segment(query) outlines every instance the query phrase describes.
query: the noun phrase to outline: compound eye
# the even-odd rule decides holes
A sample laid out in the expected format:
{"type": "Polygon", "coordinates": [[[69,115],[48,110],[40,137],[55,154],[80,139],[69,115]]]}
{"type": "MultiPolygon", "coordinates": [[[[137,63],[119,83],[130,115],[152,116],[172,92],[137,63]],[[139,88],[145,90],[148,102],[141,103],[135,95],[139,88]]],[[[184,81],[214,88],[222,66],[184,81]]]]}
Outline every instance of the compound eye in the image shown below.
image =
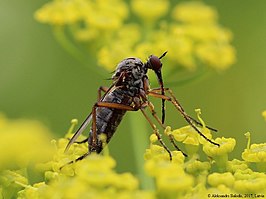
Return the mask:
{"type": "Polygon", "coordinates": [[[160,60],[157,56],[152,55],[149,57],[149,61],[151,69],[153,69],[155,71],[161,70],[162,64],[160,60]]]}

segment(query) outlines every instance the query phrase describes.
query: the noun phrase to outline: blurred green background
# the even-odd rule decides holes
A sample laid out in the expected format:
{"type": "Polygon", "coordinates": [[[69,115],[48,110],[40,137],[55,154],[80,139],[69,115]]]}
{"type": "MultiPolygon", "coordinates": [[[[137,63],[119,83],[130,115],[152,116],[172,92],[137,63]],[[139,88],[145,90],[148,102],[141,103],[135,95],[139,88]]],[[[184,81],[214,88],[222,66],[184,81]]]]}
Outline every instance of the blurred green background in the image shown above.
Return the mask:
{"type": "MultiPolygon", "coordinates": [[[[90,111],[97,97],[97,88],[102,85],[109,85],[110,81],[105,80],[90,73],[89,69],[83,66],[65,52],[55,40],[49,26],[41,24],[34,20],[33,13],[48,1],[42,0],[26,1],[11,0],[0,2],[0,102],[0,111],[12,118],[27,118],[40,120],[48,126],[57,138],[66,134],[71,118],[77,118],[81,122],[90,111]]],[[[266,142],[266,124],[261,115],[262,111],[266,109],[266,68],[265,64],[266,44],[266,1],[262,0],[253,1],[249,0],[224,1],[220,0],[207,0],[203,2],[215,7],[219,14],[219,22],[233,32],[234,36],[233,44],[237,51],[237,62],[231,69],[219,74],[214,72],[200,81],[196,81],[173,89],[177,97],[185,109],[190,115],[194,115],[194,108],[201,108],[203,113],[202,117],[209,124],[219,130],[217,136],[232,137],[237,138],[237,145],[233,156],[240,157],[242,151],[246,145],[246,140],[244,134],[249,130],[252,134],[252,143],[266,142]]],[[[109,145],[111,153],[118,161],[118,170],[123,171],[134,170],[134,161],[131,135],[128,131],[129,115],[138,113],[128,113],[119,127],[116,135],[109,145]]],[[[174,127],[180,127],[186,124],[181,116],[169,105],[167,111],[167,123],[174,127]]],[[[106,79],[111,75],[106,72],[106,79]]]]}

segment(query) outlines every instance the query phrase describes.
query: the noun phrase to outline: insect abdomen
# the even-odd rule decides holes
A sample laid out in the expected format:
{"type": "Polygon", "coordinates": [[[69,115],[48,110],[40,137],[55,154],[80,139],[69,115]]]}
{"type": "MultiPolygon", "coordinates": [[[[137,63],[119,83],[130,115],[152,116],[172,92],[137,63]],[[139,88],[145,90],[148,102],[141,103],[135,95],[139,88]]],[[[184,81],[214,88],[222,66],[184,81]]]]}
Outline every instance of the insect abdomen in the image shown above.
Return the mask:
{"type": "MultiPolygon", "coordinates": [[[[95,152],[99,153],[103,150],[103,145],[99,135],[104,134],[105,134],[106,138],[106,143],[108,143],[112,137],[126,112],[125,110],[118,109],[114,108],[102,107],[98,107],[96,110],[96,125],[97,141],[96,146],[93,146],[92,141],[92,128],[90,131],[90,136],[88,141],[89,145],[89,151],[91,152],[95,152]]],[[[131,103],[131,99],[129,96],[122,93],[118,90],[114,90],[114,91],[105,96],[102,102],[106,102],[126,105],[130,105],[131,103]]]]}

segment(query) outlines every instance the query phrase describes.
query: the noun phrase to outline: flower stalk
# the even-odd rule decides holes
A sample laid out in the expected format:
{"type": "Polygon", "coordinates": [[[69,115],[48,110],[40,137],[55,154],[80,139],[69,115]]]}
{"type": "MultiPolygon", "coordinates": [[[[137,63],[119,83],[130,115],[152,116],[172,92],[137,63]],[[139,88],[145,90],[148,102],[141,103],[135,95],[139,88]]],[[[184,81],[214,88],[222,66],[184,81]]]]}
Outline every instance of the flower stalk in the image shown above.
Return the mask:
{"type": "Polygon", "coordinates": [[[143,165],[144,165],[143,152],[144,154],[145,150],[149,143],[148,144],[147,124],[145,120],[140,120],[139,118],[143,117],[141,113],[139,112],[135,112],[130,114],[131,136],[136,163],[136,171],[141,183],[141,187],[146,190],[154,188],[154,184],[153,180],[146,175],[143,165]]]}

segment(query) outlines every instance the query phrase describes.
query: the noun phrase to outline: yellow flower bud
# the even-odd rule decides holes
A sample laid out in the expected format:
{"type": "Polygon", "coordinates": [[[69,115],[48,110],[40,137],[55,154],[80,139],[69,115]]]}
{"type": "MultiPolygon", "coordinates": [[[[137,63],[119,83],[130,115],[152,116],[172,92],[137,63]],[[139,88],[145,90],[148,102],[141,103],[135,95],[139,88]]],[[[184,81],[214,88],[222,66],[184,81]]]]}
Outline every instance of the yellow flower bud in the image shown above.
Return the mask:
{"type": "Polygon", "coordinates": [[[250,149],[245,149],[243,153],[242,152],[242,157],[245,161],[250,162],[266,162],[266,143],[263,143],[259,144],[252,144],[250,147],[250,149]]]}
{"type": "Polygon", "coordinates": [[[132,9],[134,13],[138,16],[144,21],[151,22],[155,21],[162,16],[166,14],[168,10],[169,4],[168,0],[132,0],[131,3],[132,9]]]}
{"type": "Polygon", "coordinates": [[[227,172],[225,173],[213,173],[208,176],[208,182],[211,186],[216,187],[219,185],[223,184],[227,186],[228,187],[232,187],[235,181],[235,179],[231,172],[227,172]]]}
{"type": "Polygon", "coordinates": [[[266,110],[262,112],[262,115],[266,121],[266,110]]]}
{"type": "Polygon", "coordinates": [[[243,180],[239,180],[235,181],[234,188],[237,192],[242,193],[266,193],[266,176],[262,177],[259,177],[251,179],[243,180]]]}
{"type": "Polygon", "coordinates": [[[151,134],[150,138],[150,142],[152,143],[156,143],[154,142],[158,141],[158,138],[155,134],[151,134]]]}
{"type": "Polygon", "coordinates": [[[173,192],[179,195],[189,190],[192,186],[194,182],[194,180],[192,176],[185,174],[179,174],[176,172],[169,175],[160,175],[157,180],[156,182],[157,182],[158,191],[161,192],[166,193],[173,192]]]}
{"type": "Polygon", "coordinates": [[[247,166],[246,162],[235,159],[231,160],[233,161],[228,161],[226,166],[227,170],[233,173],[234,173],[238,170],[246,170],[248,168],[248,164],[247,166]]]}
{"type": "Polygon", "coordinates": [[[215,141],[216,143],[220,144],[220,147],[217,146],[212,144],[213,143],[207,143],[203,146],[203,150],[208,156],[212,157],[219,156],[230,153],[234,148],[236,143],[235,139],[231,138],[227,138],[221,137],[223,138],[216,138],[215,141]]]}
{"type": "Polygon", "coordinates": [[[186,163],[186,167],[185,167],[187,172],[193,174],[197,174],[210,169],[211,167],[210,163],[208,162],[203,162],[196,160],[192,160],[194,161],[190,161],[186,163]]]}
{"type": "Polygon", "coordinates": [[[214,23],[217,19],[217,13],[213,8],[203,4],[202,2],[195,1],[193,2],[186,2],[176,6],[173,11],[172,14],[173,18],[176,20],[184,22],[195,23],[214,23]]]}

